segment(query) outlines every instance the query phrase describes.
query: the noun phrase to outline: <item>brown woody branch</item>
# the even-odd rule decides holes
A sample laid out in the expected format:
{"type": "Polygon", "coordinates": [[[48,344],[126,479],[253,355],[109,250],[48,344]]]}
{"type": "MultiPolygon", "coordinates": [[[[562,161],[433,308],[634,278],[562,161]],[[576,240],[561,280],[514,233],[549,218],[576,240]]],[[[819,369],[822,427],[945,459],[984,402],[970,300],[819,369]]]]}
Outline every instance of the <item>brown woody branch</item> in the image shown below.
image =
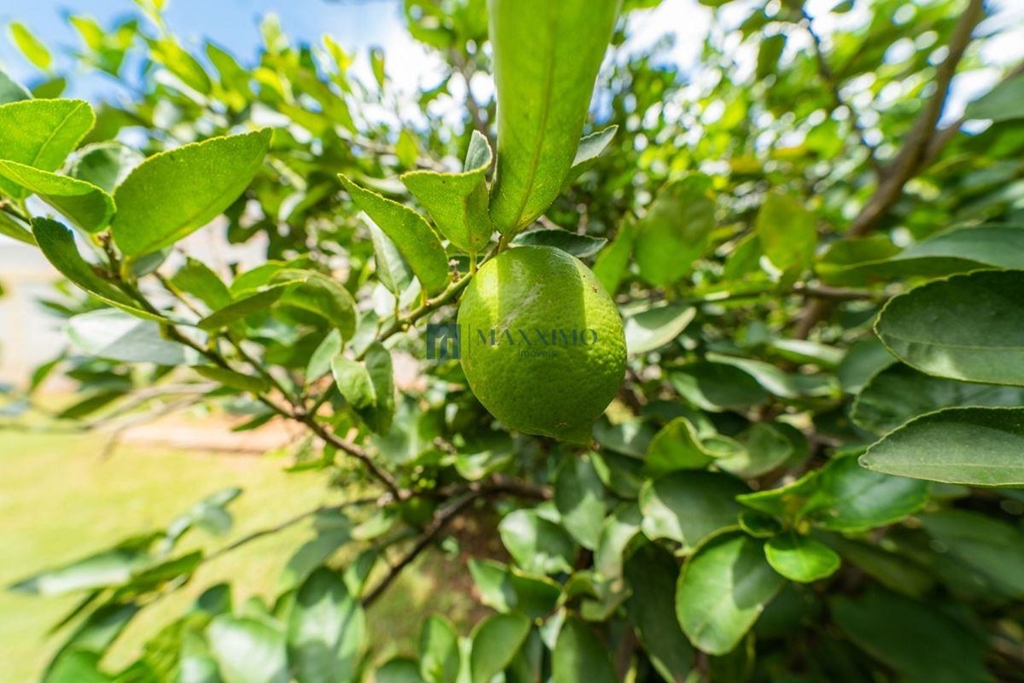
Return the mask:
{"type": "MultiPolygon", "coordinates": [[[[940,137],[936,128],[947,101],[951,82],[971,40],[974,29],[984,17],[984,0],[971,0],[955,26],[948,45],[947,57],[937,69],[935,76],[935,91],[925,104],[907,136],[904,146],[894,159],[882,169],[878,186],[874,193],[852,223],[845,235],[852,238],[863,237],[879,228],[888,213],[899,200],[907,183],[924,169],[942,149],[933,144],[940,137]]],[[[831,301],[817,298],[806,306],[799,317],[794,334],[798,338],[806,338],[810,332],[831,310],[831,301]]],[[[954,135],[948,134],[943,136],[945,145],[954,135]]]]}

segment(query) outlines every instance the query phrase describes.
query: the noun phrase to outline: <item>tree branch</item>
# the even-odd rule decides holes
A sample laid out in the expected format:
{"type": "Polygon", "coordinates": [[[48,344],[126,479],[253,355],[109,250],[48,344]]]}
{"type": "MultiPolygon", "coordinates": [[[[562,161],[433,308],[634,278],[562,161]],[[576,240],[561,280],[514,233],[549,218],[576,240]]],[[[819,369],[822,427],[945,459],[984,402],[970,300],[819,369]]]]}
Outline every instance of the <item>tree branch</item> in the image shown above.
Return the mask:
{"type": "MultiPolygon", "coordinates": [[[[947,57],[937,69],[935,76],[935,91],[926,103],[912,127],[900,152],[883,170],[876,190],[846,231],[846,236],[850,238],[864,237],[877,229],[902,195],[905,185],[931,162],[940,150],[932,147],[937,137],[936,127],[947,101],[951,82],[971,40],[974,29],[984,17],[984,0],[971,0],[955,26],[948,45],[947,57]]],[[[831,310],[831,303],[823,299],[816,299],[805,306],[797,321],[794,337],[805,340],[811,331],[831,310]]]]}

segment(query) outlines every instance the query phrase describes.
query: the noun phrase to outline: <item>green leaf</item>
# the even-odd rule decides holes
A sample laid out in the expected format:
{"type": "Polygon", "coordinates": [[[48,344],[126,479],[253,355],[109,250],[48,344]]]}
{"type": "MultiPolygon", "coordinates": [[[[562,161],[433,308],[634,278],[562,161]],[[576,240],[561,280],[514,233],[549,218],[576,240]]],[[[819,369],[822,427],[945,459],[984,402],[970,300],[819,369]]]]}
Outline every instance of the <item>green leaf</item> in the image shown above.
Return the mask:
{"type": "Polygon", "coordinates": [[[1024,271],[980,271],[926,284],[890,300],[883,309],[875,326],[876,332],[892,353],[909,365],[927,374],[954,379],[1004,385],[1024,386],[1024,342],[1019,333],[1024,323],[1024,310],[1015,294],[1024,288],[1024,271]]]}
{"type": "Polygon", "coordinates": [[[554,523],[538,515],[537,511],[530,509],[515,510],[504,517],[499,525],[499,533],[503,543],[518,565],[530,573],[548,574],[571,571],[575,554],[575,545],[566,531],[554,523]]]}
{"type": "Polygon", "coordinates": [[[593,271],[608,293],[613,294],[618,290],[632,254],[635,228],[633,222],[627,222],[622,225],[611,244],[599,253],[593,267],[593,271]]]}
{"type": "Polygon", "coordinates": [[[830,548],[819,541],[790,532],[784,535],[776,536],[767,540],[764,550],[767,561],[779,574],[793,581],[807,583],[826,578],[834,573],[839,569],[841,562],[839,555],[830,548]]]}
{"type": "Polygon", "coordinates": [[[313,313],[321,317],[339,331],[344,339],[351,339],[355,333],[357,322],[356,304],[352,296],[345,287],[332,278],[317,271],[296,269],[282,269],[271,279],[272,284],[287,284],[279,301],[281,305],[294,307],[313,313]]]}
{"type": "Polygon", "coordinates": [[[685,469],[702,469],[713,461],[715,457],[703,444],[695,426],[684,416],[671,421],[656,434],[650,444],[644,459],[647,470],[654,475],[685,469]]]}
{"type": "Polygon", "coordinates": [[[667,598],[675,593],[679,567],[673,555],[657,544],[650,543],[642,546],[625,563],[625,577],[633,593],[626,604],[626,611],[637,632],[638,637],[654,667],[665,680],[674,683],[684,683],[693,668],[695,653],[683,634],[671,600],[667,598]]]}
{"type": "Polygon", "coordinates": [[[47,259],[59,272],[84,290],[111,304],[129,312],[138,317],[160,321],[161,317],[141,310],[136,303],[110,281],[102,277],[81,256],[75,243],[74,234],[66,227],[59,222],[43,218],[35,218],[32,223],[34,236],[42,252],[47,259]]]}
{"type": "Polygon", "coordinates": [[[855,456],[836,457],[819,470],[813,471],[793,483],[777,488],[741,495],[737,500],[748,507],[780,517],[794,524],[806,520],[824,529],[847,532],[861,531],[893,523],[918,510],[928,501],[929,485],[925,482],[871,472],[860,467],[855,456]]]}
{"type": "Polygon", "coordinates": [[[743,410],[762,403],[767,400],[768,394],[756,379],[743,370],[731,364],[702,361],[682,366],[671,375],[672,384],[684,399],[701,409],[717,412],[727,410],[743,410]]]}
{"type": "Polygon", "coordinates": [[[113,237],[122,252],[129,256],[139,256],[168,247],[207,224],[229,207],[247,188],[260,168],[271,141],[271,129],[264,129],[257,132],[214,138],[156,154],[139,164],[117,188],[114,197],[118,209],[111,226],[113,237]]]}
{"type": "Polygon", "coordinates": [[[816,221],[814,215],[806,209],[801,201],[792,196],[780,194],[769,194],[757,215],[755,229],[763,251],[770,261],[780,270],[785,271],[795,268],[802,270],[810,266],[813,260],[817,241],[816,221]]]}
{"type": "Polygon", "coordinates": [[[581,546],[593,550],[597,544],[605,514],[604,488],[588,456],[584,455],[580,457],[569,457],[565,459],[555,481],[554,501],[560,515],[562,525],[581,546]]]}
{"type": "Polygon", "coordinates": [[[831,535],[828,539],[829,544],[839,552],[844,559],[856,566],[885,587],[912,597],[921,597],[928,593],[936,583],[936,579],[927,568],[905,556],[869,543],[849,540],[837,535],[831,535]]]}
{"type": "Polygon", "coordinates": [[[405,261],[394,242],[371,221],[367,226],[370,232],[373,245],[377,277],[385,287],[398,298],[411,283],[412,275],[408,265],[405,261]]]}
{"type": "Polygon", "coordinates": [[[715,225],[715,201],[711,192],[711,178],[702,174],[695,174],[669,184],[659,192],[647,212],[637,223],[635,229],[635,258],[641,277],[653,286],[660,287],[673,284],[692,272],[694,263],[708,248],[715,225]]]}
{"type": "Polygon", "coordinates": [[[136,151],[120,143],[114,142],[107,142],[90,145],[79,150],[67,172],[72,177],[90,183],[109,193],[113,193],[118,185],[145,159],[136,151]]]}
{"type": "Polygon", "coordinates": [[[648,309],[627,318],[624,324],[624,332],[627,348],[630,355],[640,355],[655,350],[672,342],[683,332],[696,316],[696,308],[683,304],[669,304],[669,305],[648,309]]]}
{"type": "Polygon", "coordinates": [[[563,185],[563,189],[596,164],[599,157],[609,146],[618,130],[618,125],[612,125],[586,136],[581,139],[569,173],[563,185]]]}
{"type": "Polygon", "coordinates": [[[44,201],[67,217],[70,221],[87,232],[98,232],[108,225],[114,212],[113,198],[101,189],[87,182],[45,171],[15,162],[0,160],[0,177],[23,188],[31,194],[36,194],[44,201]]]}
{"type": "Polygon", "coordinates": [[[353,680],[357,672],[366,629],[365,618],[361,606],[348,592],[342,579],[331,570],[321,567],[311,573],[299,588],[292,608],[288,630],[288,642],[289,658],[298,679],[306,683],[328,683],[353,680]]]}
{"type": "Polygon", "coordinates": [[[760,42],[757,59],[756,76],[760,81],[775,73],[779,65],[779,61],[784,51],[788,37],[784,33],[764,37],[760,42]]]}
{"type": "Polygon", "coordinates": [[[676,596],[676,611],[680,624],[691,642],[699,649],[713,655],[723,655],[732,651],[757,620],[766,605],[785,584],[785,579],[773,570],[766,560],[761,540],[751,538],[740,532],[718,535],[698,549],[685,565],[680,576],[676,596]]]}
{"type": "Polygon", "coordinates": [[[36,246],[36,241],[32,234],[21,222],[4,211],[0,211],[0,234],[11,238],[32,246],[36,246]]]}
{"type": "Polygon", "coordinates": [[[336,356],[331,364],[332,370],[339,392],[374,432],[385,435],[389,430],[395,413],[394,385],[391,355],[379,342],[375,342],[367,349],[365,360],[361,363],[341,355],[336,356]]]}
{"type": "Polygon", "coordinates": [[[1001,82],[994,88],[976,100],[969,103],[965,111],[965,118],[974,120],[985,119],[997,122],[1014,120],[1024,118],[1024,75],[1019,75],[1014,78],[1001,82]]]}
{"type": "Polygon", "coordinates": [[[561,595],[561,585],[545,577],[528,575],[516,569],[492,560],[479,560],[471,558],[468,565],[482,603],[500,612],[519,612],[531,618],[538,619],[547,616],[555,607],[561,595]]]}
{"type": "Polygon", "coordinates": [[[926,482],[900,477],[895,477],[867,471],[858,466],[856,457],[840,457],[833,460],[825,467],[818,471],[817,488],[802,509],[800,514],[823,528],[838,531],[859,531],[893,523],[917,511],[927,502],[929,488],[926,482]]]}
{"type": "Polygon", "coordinates": [[[311,384],[331,371],[331,364],[334,358],[342,352],[343,342],[340,334],[337,329],[332,329],[324,338],[311,355],[306,370],[306,384],[311,384]]]}
{"type": "Polygon", "coordinates": [[[928,376],[902,364],[896,364],[885,369],[872,377],[858,395],[851,410],[851,418],[860,426],[876,434],[888,433],[913,418],[942,408],[968,406],[985,407],[1007,407],[1024,405],[1024,389],[1019,388],[967,383],[928,376]]]}
{"type": "Polygon", "coordinates": [[[26,58],[35,66],[45,71],[50,69],[52,62],[52,56],[44,44],[23,24],[19,22],[11,22],[9,26],[11,37],[14,43],[26,58]]]}
{"type": "Polygon", "coordinates": [[[491,217],[503,235],[515,234],[544,212],[559,193],[575,161],[596,78],[615,23],[618,3],[614,0],[567,0],[553,4],[544,0],[489,0],[488,5],[498,107],[498,149],[495,181],[491,191],[491,217]]]}
{"type": "Polygon", "coordinates": [[[517,614],[499,614],[488,617],[473,630],[470,660],[471,683],[489,683],[492,678],[507,668],[525,641],[530,631],[530,621],[527,617],[517,614]]]}
{"type": "Polygon", "coordinates": [[[137,318],[116,309],[101,309],[73,316],[68,322],[67,331],[69,339],[81,350],[93,357],[131,363],[143,363],[150,362],[169,367],[196,363],[200,358],[195,351],[178,343],[165,339],[158,324],[154,322],[137,318]]]}
{"type": "Polygon", "coordinates": [[[439,238],[424,218],[411,209],[371,191],[360,187],[343,175],[338,176],[348,191],[356,205],[391,239],[428,294],[435,294],[445,289],[449,281],[448,259],[439,238]]]}
{"type": "Polygon", "coordinates": [[[551,656],[551,683],[614,683],[618,680],[611,662],[609,647],[598,639],[589,625],[575,617],[570,617],[563,623],[551,656]]]}
{"type": "Polygon", "coordinates": [[[1020,572],[1024,564],[1024,533],[1013,525],[984,514],[962,510],[945,510],[921,516],[920,521],[926,532],[956,561],[983,575],[1007,596],[1019,599],[1024,595],[1024,573],[1020,572]]]}
{"type": "Polygon", "coordinates": [[[287,289],[295,283],[292,282],[277,284],[238,299],[227,305],[216,310],[196,323],[197,328],[208,331],[215,331],[231,325],[248,317],[253,314],[266,312],[283,297],[287,289]]]}
{"type": "Polygon", "coordinates": [[[537,246],[548,246],[560,249],[581,259],[590,257],[598,253],[607,242],[605,238],[597,238],[584,235],[580,235],[561,229],[544,229],[528,231],[519,234],[511,241],[514,245],[537,246]]]}
{"type": "Polygon", "coordinates": [[[10,78],[7,73],[0,69],[0,105],[20,101],[32,99],[32,94],[23,86],[10,78]]]}
{"type": "Polygon", "coordinates": [[[217,663],[224,683],[286,683],[290,680],[287,657],[285,636],[281,629],[265,620],[248,617],[236,617],[229,615],[219,615],[212,620],[207,631],[210,650],[217,663]]]}
{"type": "Polygon", "coordinates": [[[983,663],[987,645],[970,630],[943,611],[905,597],[870,586],[866,592],[857,598],[840,595],[832,599],[830,609],[835,623],[861,648],[896,671],[899,680],[909,683],[959,683],[965,681],[986,681],[992,679],[983,663]]]}
{"type": "Polygon", "coordinates": [[[232,296],[230,291],[217,274],[204,263],[188,256],[185,264],[170,279],[172,286],[204,303],[211,310],[217,310],[232,304],[232,296]]]}
{"type": "Polygon", "coordinates": [[[983,225],[975,227],[957,228],[936,234],[897,253],[891,253],[896,249],[888,239],[879,237],[835,243],[819,262],[816,269],[826,283],[857,285],[879,280],[900,279],[917,276],[942,277],[988,267],[1007,269],[1024,269],[1024,227],[1017,225],[983,225]]]}
{"type": "Polygon", "coordinates": [[[741,507],[735,500],[736,496],[746,493],[748,489],[742,482],[729,475],[702,471],[680,471],[664,475],[646,483],[640,494],[640,504],[643,515],[642,530],[651,539],[667,538],[683,544],[685,548],[694,548],[706,537],[724,528],[737,525],[741,507]]]}
{"type": "Polygon", "coordinates": [[[792,455],[794,451],[793,443],[773,425],[763,422],[756,422],[734,438],[739,448],[720,457],[715,463],[718,468],[742,478],[749,479],[761,476],[783,465],[792,455]]]}
{"type": "Polygon", "coordinates": [[[493,160],[493,155],[486,137],[475,129],[472,133],[464,173],[442,173],[430,171],[415,171],[401,175],[401,180],[432,217],[439,231],[458,248],[474,255],[487,245],[493,233],[493,228],[488,212],[488,194],[486,182],[486,174],[493,160]]]}
{"type": "Polygon", "coordinates": [[[623,556],[628,546],[641,531],[642,516],[637,503],[621,503],[603,522],[597,546],[594,551],[594,567],[601,576],[607,579],[615,579],[622,575],[623,567],[623,556]]]}
{"type": "Polygon", "coordinates": [[[409,658],[395,657],[388,661],[375,672],[374,677],[375,683],[423,683],[424,679],[421,677],[418,664],[415,660],[409,658]]]}
{"type": "Polygon", "coordinates": [[[419,639],[419,654],[420,658],[419,673],[426,683],[458,683],[461,660],[457,633],[449,620],[441,616],[433,615],[425,620],[421,629],[419,639]]]}
{"type": "Polygon", "coordinates": [[[269,384],[264,378],[234,371],[216,366],[199,365],[193,368],[197,373],[203,377],[219,383],[227,387],[253,393],[260,393],[268,390],[269,384]]]}
{"type": "Polygon", "coordinates": [[[861,465],[873,471],[941,482],[983,486],[1024,486],[1024,408],[949,408],[914,419],[889,434],[868,449],[860,460],[861,465]]]}
{"type": "Polygon", "coordinates": [[[14,592],[38,595],[59,595],[70,592],[123,585],[130,580],[135,571],[146,564],[148,556],[137,548],[127,547],[120,547],[98,553],[56,569],[45,571],[11,585],[8,589],[14,592]]]}
{"type": "MultiPolygon", "coordinates": [[[[80,100],[58,100],[22,100],[0,105],[0,134],[6,139],[0,154],[0,159],[27,165],[43,171],[55,171],[95,123],[95,116],[89,104],[80,100]]],[[[25,192],[5,178],[0,178],[0,190],[17,198],[24,197],[25,192]]]]}
{"type": "Polygon", "coordinates": [[[112,683],[114,679],[100,671],[101,654],[93,652],[77,650],[72,650],[65,653],[54,661],[52,666],[41,683],[112,683]]]}

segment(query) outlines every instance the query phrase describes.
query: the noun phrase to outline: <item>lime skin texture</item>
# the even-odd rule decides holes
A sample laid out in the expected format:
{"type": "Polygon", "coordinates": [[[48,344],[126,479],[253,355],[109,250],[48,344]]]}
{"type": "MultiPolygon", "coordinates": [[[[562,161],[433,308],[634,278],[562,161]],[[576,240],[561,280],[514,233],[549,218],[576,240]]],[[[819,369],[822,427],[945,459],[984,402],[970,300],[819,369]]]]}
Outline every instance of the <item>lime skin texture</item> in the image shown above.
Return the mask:
{"type": "Polygon", "coordinates": [[[591,270],[576,257],[553,247],[524,246],[508,249],[484,264],[471,280],[463,296],[458,314],[461,338],[461,364],[473,394],[491,414],[509,428],[528,434],[548,436],[575,444],[590,444],[593,422],[605,410],[621,386],[625,372],[626,352],[622,321],[615,304],[591,270]]]}

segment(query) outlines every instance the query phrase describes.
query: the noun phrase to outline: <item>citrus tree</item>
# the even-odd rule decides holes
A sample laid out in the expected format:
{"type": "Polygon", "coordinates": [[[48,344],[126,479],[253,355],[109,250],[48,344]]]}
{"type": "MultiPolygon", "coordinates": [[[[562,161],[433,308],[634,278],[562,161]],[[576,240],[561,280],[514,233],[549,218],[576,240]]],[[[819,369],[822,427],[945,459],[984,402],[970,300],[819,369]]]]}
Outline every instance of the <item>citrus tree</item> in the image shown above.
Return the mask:
{"type": "Polygon", "coordinates": [[[295,45],[268,19],[259,59],[249,66],[211,42],[192,52],[165,28],[157,0],[147,0],[138,18],[103,27],[84,15],[69,17],[83,41],[78,61],[116,80],[131,95],[121,103],[60,99],[67,76],[52,72],[50,52],[21,24],[11,26],[15,41],[44,74],[30,91],[0,74],[0,233],[37,247],[66,279],[44,304],[66,319],[69,351],[39,368],[5,412],[34,411],[33,392],[54,372],[77,383],[81,398],[51,419],[65,428],[118,430],[141,419],[200,404],[244,416],[242,431],[281,419],[302,427],[290,468],[328,470],[349,499],[284,521],[269,534],[312,519],[315,536],[294,551],[281,595],[235,604],[230,584],[209,585],[192,608],[165,626],[123,670],[113,670],[103,656],[142,609],[190,581],[203,563],[265,533],[211,551],[178,549],[185,534],[225,532],[238,490],[217,492],[175,518],[10,587],[40,596],[77,592],[83,600],[60,626],[64,642],[45,673],[45,681],[320,682],[883,681],[1024,681],[1024,306],[1024,75],[1012,70],[957,120],[946,112],[951,82],[984,66],[986,8],[980,0],[839,2],[828,11],[829,31],[796,0],[744,3],[701,0],[716,11],[695,72],[683,73],[667,59],[668,43],[628,50],[630,17],[658,3],[644,0],[405,0],[408,30],[446,64],[437,87],[412,96],[392,87],[385,53],[371,54],[373,82],[354,76],[352,55],[328,36],[320,46],[295,45]],[[385,662],[377,654],[389,634],[368,631],[365,616],[398,576],[472,517],[502,550],[471,554],[465,565],[488,616],[473,625],[424,614],[417,647],[385,662]],[[200,230],[261,247],[265,262],[216,268],[190,252],[188,236],[200,230]],[[493,73],[494,95],[474,86],[493,73]],[[395,358],[417,369],[403,380],[395,358]]]}

